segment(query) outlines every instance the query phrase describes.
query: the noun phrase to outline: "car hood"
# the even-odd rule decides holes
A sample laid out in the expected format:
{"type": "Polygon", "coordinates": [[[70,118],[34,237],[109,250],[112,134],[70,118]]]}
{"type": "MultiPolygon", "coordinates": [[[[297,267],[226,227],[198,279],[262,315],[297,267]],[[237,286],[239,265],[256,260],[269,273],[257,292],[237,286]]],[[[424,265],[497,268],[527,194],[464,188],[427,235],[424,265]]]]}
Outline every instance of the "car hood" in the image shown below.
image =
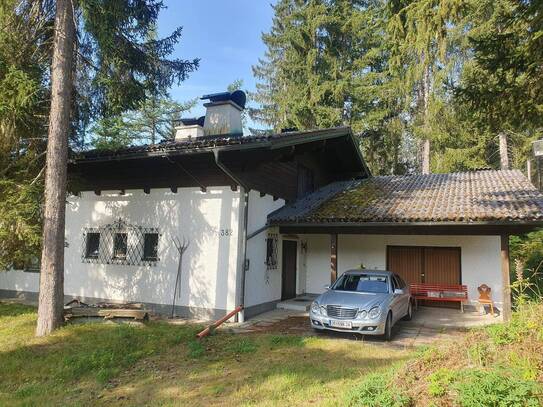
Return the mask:
{"type": "Polygon", "coordinates": [[[364,309],[368,310],[375,306],[379,305],[385,301],[391,295],[387,293],[380,294],[362,293],[329,290],[317,298],[318,305],[338,305],[348,307],[364,309]]]}

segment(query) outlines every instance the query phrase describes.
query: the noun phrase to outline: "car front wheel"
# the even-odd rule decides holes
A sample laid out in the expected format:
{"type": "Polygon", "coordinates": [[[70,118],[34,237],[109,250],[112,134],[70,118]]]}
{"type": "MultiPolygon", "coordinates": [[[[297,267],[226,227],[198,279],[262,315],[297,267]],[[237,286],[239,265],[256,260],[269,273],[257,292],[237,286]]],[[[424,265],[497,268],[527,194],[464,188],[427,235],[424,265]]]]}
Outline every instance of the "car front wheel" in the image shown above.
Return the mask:
{"type": "Polygon", "coordinates": [[[413,302],[409,301],[407,314],[403,317],[403,320],[408,321],[410,321],[412,318],[413,312],[412,303],[413,302]]]}
{"type": "Polygon", "coordinates": [[[392,338],[392,314],[389,312],[387,316],[386,322],[385,325],[384,333],[383,337],[385,341],[390,341],[392,338]]]}

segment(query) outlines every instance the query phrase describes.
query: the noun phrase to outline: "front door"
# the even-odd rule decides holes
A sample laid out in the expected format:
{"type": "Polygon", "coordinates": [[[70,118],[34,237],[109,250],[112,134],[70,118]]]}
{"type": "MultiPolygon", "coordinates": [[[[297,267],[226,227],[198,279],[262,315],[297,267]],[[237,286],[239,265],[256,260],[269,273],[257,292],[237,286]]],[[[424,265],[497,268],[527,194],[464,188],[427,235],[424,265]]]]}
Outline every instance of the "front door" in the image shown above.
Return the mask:
{"type": "Polygon", "coordinates": [[[282,253],[282,290],[281,299],[285,300],[293,298],[296,296],[296,276],[297,254],[297,242],[290,240],[283,240],[282,253]]]}

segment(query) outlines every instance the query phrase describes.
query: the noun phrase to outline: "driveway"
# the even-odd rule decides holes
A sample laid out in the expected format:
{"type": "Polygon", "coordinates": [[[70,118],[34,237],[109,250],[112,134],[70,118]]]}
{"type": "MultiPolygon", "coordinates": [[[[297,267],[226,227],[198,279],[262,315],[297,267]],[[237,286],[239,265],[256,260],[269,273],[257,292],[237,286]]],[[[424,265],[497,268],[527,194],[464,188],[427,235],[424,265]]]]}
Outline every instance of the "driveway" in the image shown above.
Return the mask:
{"type": "Polygon", "coordinates": [[[396,324],[393,330],[394,334],[392,341],[384,342],[380,337],[370,336],[363,336],[356,334],[331,331],[316,332],[310,327],[307,313],[289,310],[278,309],[257,316],[242,324],[225,324],[223,329],[236,333],[253,333],[257,332],[270,333],[290,334],[326,337],[330,338],[363,341],[391,346],[408,347],[415,347],[430,344],[437,340],[455,340],[470,327],[500,322],[499,318],[494,318],[488,315],[481,315],[477,312],[467,312],[462,313],[458,310],[438,308],[420,307],[415,314],[412,321],[401,321],[396,324]]]}

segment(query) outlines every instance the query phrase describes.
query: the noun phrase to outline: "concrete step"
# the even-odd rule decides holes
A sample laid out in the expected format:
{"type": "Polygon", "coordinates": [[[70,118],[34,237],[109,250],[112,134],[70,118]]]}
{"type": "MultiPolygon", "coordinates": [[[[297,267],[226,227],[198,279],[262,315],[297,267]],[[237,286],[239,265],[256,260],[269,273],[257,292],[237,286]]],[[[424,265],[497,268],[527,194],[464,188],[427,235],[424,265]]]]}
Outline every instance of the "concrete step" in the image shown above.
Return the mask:
{"type": "Polygon", "coordinates": [[[312,298],[306,297],[298,297],[298,298],[286,300],[281,302],[277,304],[277,309],[281,309],[306,312],[309,311],[310,306],[313,300],[312,298]]]}

